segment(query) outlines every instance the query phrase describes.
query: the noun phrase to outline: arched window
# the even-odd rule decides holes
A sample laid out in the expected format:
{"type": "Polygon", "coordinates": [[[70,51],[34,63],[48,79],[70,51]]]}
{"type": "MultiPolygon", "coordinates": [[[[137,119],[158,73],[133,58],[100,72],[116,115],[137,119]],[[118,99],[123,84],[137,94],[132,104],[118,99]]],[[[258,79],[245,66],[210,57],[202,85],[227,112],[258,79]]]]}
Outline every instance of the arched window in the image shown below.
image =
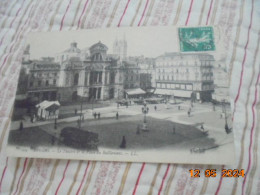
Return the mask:
{"type": "Polygon", "coordinates": [[[92,60],[95,61],[101,61],[102,59],[102,55],[99,53],[97,53],[93,55],[92,60]]]}
{"type": "Polygon", "coordinates": [[[77,72],[74,76],[74,85],[78,85],[79,75],[77,72]]]}

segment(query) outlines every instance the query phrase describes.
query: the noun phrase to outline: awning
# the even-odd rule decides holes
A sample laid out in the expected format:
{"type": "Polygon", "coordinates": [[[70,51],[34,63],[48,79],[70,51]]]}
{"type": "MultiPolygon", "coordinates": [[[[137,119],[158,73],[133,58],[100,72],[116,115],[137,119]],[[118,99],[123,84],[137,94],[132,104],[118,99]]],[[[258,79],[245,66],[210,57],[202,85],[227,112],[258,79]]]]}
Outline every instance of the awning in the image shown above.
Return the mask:
{"type": "Polygon", "coordinates": [[[164,95],[169,95],[179,97],[186,97],[190,98],[191,96],[192,91],[181,90],[165,89],[156,89],[155,93],[153,94],[164,95]]]}
{"type": "Polygon", "coordinates": [[[46,100],[36,105],[36,107],[38,107],[42,109],[46,109],[50,107],[55,105],[56,108],[60,106],[60,103],[57,101],[48,101],[46,100]]]}
{"type": "Polygon", "coordinates": [[[129,95],[141,95],[146,94],[146,92],[140,88],[135,88],[137,89],[129,89],[124,91],[129,95]]]}

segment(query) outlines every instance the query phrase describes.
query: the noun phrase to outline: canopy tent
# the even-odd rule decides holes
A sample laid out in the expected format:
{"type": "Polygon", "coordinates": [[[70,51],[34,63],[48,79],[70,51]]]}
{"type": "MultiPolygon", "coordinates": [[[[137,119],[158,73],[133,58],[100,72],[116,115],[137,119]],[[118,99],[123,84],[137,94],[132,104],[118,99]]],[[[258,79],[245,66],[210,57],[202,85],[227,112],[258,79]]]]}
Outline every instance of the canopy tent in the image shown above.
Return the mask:
{"type": "Polygon", "coordinates": [[[192,91],[179,90],[167,89],[156,89],[154,94],[161,95],[167,95],[171,96],[180,97],[190,98],[192,93],[192,91]]]}
{"type": "Polygon", "coordinates": [[[37,110],[38,108],[37,115],[38,117],[42,119],[53,119],[58,118],[59,112],[60,103],[57,101],[48,101],[46,100],[36,105],[37,110]]]}

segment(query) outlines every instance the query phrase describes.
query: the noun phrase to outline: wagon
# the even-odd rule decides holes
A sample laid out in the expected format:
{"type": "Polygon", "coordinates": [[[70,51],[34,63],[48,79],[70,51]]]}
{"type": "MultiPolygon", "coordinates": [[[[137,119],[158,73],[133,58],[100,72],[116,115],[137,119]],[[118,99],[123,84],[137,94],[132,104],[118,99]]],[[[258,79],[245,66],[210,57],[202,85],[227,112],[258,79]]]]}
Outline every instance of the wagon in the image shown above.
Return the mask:
{"type": "Polygon", "coordinates": [[[98,138],[98,134],[93,132],[85,131],[79,129],[74,127],[65,127],[61,132],[61,139],[64,145],[66,145],[66,146],[78,149],[97,150],[98,146],[99,139],[98,138]]]}

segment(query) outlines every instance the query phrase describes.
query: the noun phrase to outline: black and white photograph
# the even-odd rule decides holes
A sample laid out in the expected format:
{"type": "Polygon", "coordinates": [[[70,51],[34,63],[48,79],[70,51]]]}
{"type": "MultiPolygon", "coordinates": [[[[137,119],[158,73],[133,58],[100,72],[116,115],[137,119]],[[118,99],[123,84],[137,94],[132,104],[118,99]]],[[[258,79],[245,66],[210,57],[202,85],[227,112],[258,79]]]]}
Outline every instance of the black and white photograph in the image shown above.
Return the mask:
{"type": "Polygon", "coordinates": [[[8,156],[71,159],[93,160],[168,163],[229,164],[234,163],[234,151],[232,117],[229,96],[229,72],[225,59],[226,52],[223,48],[225,38],[218,27],[212,27],[204,33],[202,28],[196,31],[196,35],[189,29],[180,30],[181,27],[147,27],[129,28],[122,28],[59,32],[32,32],[28,36],[21,62],[20,72],[8,139],[8,156]],[[208,48],[207,44],[214,44],[214,47],[208,48]],[[198,33],[203,38],[196,38],[198,33]]]}

